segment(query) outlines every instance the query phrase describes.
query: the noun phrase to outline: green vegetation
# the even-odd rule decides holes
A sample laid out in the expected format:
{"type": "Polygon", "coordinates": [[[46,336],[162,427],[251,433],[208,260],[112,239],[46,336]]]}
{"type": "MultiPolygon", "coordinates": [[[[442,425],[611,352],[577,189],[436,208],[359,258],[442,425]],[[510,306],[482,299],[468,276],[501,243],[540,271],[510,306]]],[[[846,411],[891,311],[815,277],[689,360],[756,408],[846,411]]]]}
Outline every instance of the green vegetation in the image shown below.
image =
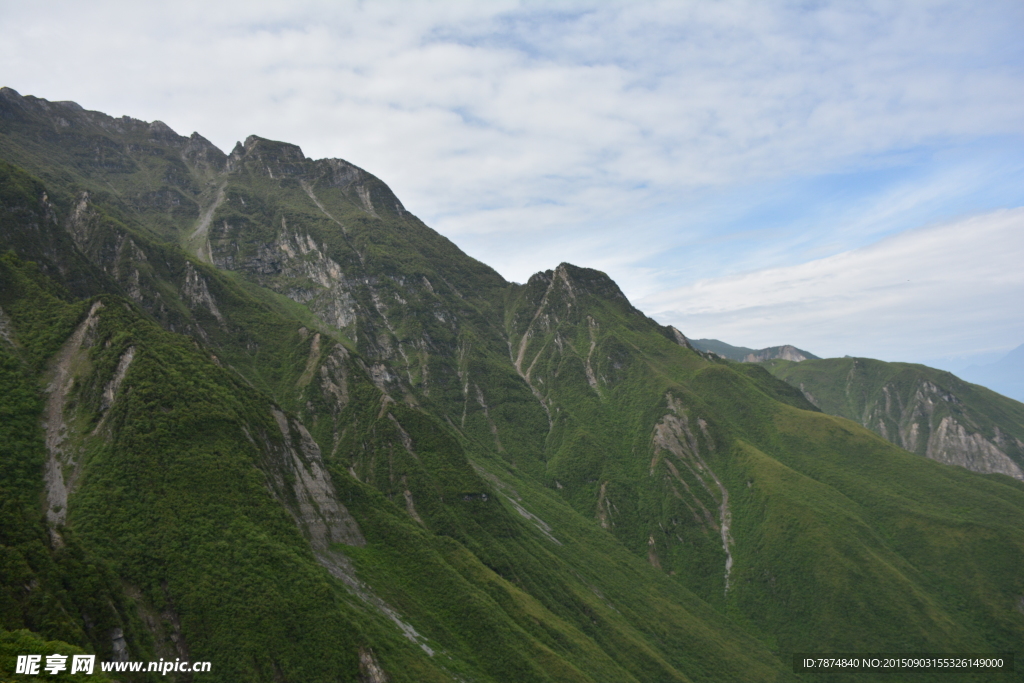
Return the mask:
{"type": "Polygon", "coordinates": [[[65,642],[57,640],[45,640],[29,630],[22,629],[11,632],[0,629],[0,674],[9,680],[26,681],[49,681],[70,682],[93,681],[104,683],[111,680],[96,664],[92,674],[70,674],[71,658],[75,655],[87,654],[85,650],[65,642]],[[41,655],[39,676],[15,674],[18,655],[41,655]],[[67,656],[66,670],[56,674],[51,674],[45,671],[46,657],[55,653],[67,656]]]}
{"type": "Polygon", "coordinates": [[[824,412],[853,420],[909,451],[950,464],[960,465],[979,472],[998,472],[1024,479],[1024,404],[958,378],[950,373],[916,364],[890,363],[865,358],[844,358],[806,361],[799,363],[776,360],[763,364],[769,371],[795,387],[824,412]]]}
{"type": "Polygon", "coordinates": [[[847,420],[820,413],[810,396],[758,366],[712,359],[677,343],[675,335],[634,309],[606,274],[565,264],[515,286],[409,215],[382,181],[340,160],[306,160],[296,147],[251,137],[227,157],[197,136],[180,138],[164,127],[0,92],[0,396],[0,564],[0,657],[55,639],[109,659],[123,646],[134,660],[181,657],[214,663],[205,681],[363,681],[382,669],[391,681],[793,681],[790,653],[839,651],[1012,652],[1024,641],[1024,484],[1000,475],[977,475],[904,452],[847,420]]]}

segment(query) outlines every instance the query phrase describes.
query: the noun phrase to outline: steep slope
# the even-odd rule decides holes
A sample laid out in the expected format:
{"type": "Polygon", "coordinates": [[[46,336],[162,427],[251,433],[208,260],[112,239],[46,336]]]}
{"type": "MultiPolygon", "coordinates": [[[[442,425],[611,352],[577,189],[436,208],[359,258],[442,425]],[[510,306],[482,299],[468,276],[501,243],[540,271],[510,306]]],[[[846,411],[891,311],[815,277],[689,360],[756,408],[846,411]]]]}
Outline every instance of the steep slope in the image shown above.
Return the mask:
{"type": "MultiPolygon", "coordinates": [[[[5,339],[12,349],[10,386],[22,386],[20,409],[33,458],[4,457],[14,481],[32,481],[42,497],[41,519],[26,511],[24,526],[37,537],[34,553],[56,554],[79,538],[86,558],[107,577],[123,611],[112,613],[95,638],[81,632],[92,621],[67,608],[66,639],[99,652],[136,659],[175,656],[214,661],[214,680],[360,680],[385,670],[390,680],[688,680],[706,677],[786,680],[785,665],[679,585],[666,580],[555,500],[546,502],[546,517],[563,521],[563,531],[546,526],[511,485],[486,469],[487,462],[508,479],[484,419],[485,444],[424,410],[431,391],[381,360],[362,356],[355,342],[302,306],[207,267],[172,245],[158,243],[138,216],[69,188],[51,191],[11,166],[4,166],[3,247],[19,253],[5,257],[2,283],[5,339]],[[63,237],[48,256],[39,250],[48,242],[24,238],[30,232],[63,237]],[[70,288],[83,271],[91,289],[77,294],[70,288]],[[467,456],[471,450],[483,464],[474,469],[467,456]],[[311,417],[309,431],[294,409],[311,417]]],[[[29,627],[52,639],[54,627],[32,603],[64,599],[57,587],[39,582],[23,597],[20,583],[4,588],[28,607],[5,614],[4,628],[29,627]]],[[[81,599],[103,600],[95,585],[81,599]]],[[[473,413],[459,400],[467,426],[473,413]]]]}
{"type": "Polygon", "coordinates": [[[915,364],[893,363],[857,358],[818,360],[796,364],[775,360],[764,365],[775,375],[799,388],[809,400],[825,412],[853,420],[907,450],[940,462],[984,473],[1002,473],[1024,481],[1024,405],[982,387],[965,382],[950,373],[915,364]]]}
{"type": "MultiPolygon", "coordinates": [[[[68,228],[79,247],[166,328],[197,336],[229,355],[241,335],[252,335],[254,320],[222,335],[225,324],[217,320],[224,294],[197,263],[182,263],[180,272],[167,271],[166,240],[178,244],[200,260],[240,276],[232,282],[249,293],[281,307],[283,298],[298,304],[287,311],[360,353],[377,382],[399,398],[433,401],[445,417],[476,438],[500,440],[503,449],[525,461],[541,444],[544,415],[507,361],[507,345],[499,311],[506,283],[492,270],[474,260],[408,213],[383,182],[340,159],[309,161],[296,146],[250,137],[226,156],[199,136],[180,137],[164,125],[85,111],[72,103],[52,103],[0,89],[0,147],[5,157],[48,182],[54,202],[72,224],[68,228]],[[134,235],[149,236],[153,253],[141,253],[134,235]]],[[[303,406],[265,365],[236,354],[228,360],[253,382],[293,408],[303,406]]],[[[292,349],[297,341],[277,337],[245,340],[246,349],[273,341],[292,349]]],[[[280,346],[265,355],[281,358],[280,346]]]]}
{"type": "MultiPolygon", "coordinates": [[[[850,422],[822,414],[801,392],[755,364],[735,364],[699,354],[678,330],[662,327],[634,309],[606,274],[566,264],[511,285],[414,219],[380,180],[340,160],[309,160],[294,146],[251,137],[226,156],[197,136],[4,91],[0,92],[0,153],[38,178],[5,164],[0,248],[8,249],[0,304],[20,453],[3,456],[3,475],[34,483],[40,495],[20,502],[37,551],[56,557],[74,542],[107,582],[115,609],[95,636],[70,607],[60,635],[40,620],[3,621],[98,650],[115,644],[135,658],[184,652],[214,661],[214,680],[375,680],[541,681],[789,680],[793,651],[1013,651],[1024,638],[1024,485],[999,475],[984,477],[908,454],[850,422]]],[[[7,587],[28,618],[37,611],[13,583],[7,587]]],[[[58,590],[40,582],[38,595],[67,606],[58,590]]]]}
{"type": "Polygon", "coordinates": [[[546,449],[548,483],[582,514],[590,514],[636,553],[733,615],[780,651],[875,651],[898,643],[901,650],[918,652],[993,647],[1013,649],[1022,632],[1021,612],[1015,608],[1022,585],[1013,563],[1024,560],[1024,536],[1020,532],[1024,487],[1009,480],[988,482],[900,451],[855,425],[817,412],[797,390],[774,381],[759,364],[711,363],[674,340],[674,335],[634,310],[604,274],[564,265],[530,279],[507,312],[514,361],[552,417],[546,449]],[[973,542],[987,569],[947,553],[951,543],[966,553],[973,542]],[[1001,559],[981,548],[994,541],[1010,554],[1001,559]]]}
{"type": "Polygon", "coordinates": [[[701,351],[715,354],[720,357],[736,361],[752,363],[775,359],[780,359],[798,362],[809,359],[818,359],[813,354],[790,345],[775,346],[757,350],[744,347],[736,347],[714,339],[698,339],[691,342],[694,348],[701,351]]]}

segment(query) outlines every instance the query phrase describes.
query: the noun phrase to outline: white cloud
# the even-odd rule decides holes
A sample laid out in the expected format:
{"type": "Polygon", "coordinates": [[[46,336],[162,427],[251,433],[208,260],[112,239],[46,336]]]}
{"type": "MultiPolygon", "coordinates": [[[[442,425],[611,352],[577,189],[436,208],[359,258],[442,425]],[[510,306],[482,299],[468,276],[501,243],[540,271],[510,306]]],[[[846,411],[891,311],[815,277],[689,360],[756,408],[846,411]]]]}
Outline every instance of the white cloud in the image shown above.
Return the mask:
{"type": "MultiPolygon", "coordinates": [[[[70,99],[113,115],[162,120],[183,135],[198,131],[226,150],[251,133],[299,144],[309,157],[343,157],[386,180],[410,211],[513,280],[565,260],[606,269],[633,295],[763,263],[778,265],[861,246],[865,241],[965,211],[960,195],[982,196],[962,170],[972,164],[953,159],[946,180],[966,179],[955,188],[931,172],[861,196],[875,207],[848,196],[831,223],[809,219],[786,226],[757,213],[768,203],[755,190],[793,185],[793,204],[820,205],[812,178],[937,162],[940,150],[966,149],[980,138],[999,137],[1024,150],[1024,43],[1019,38],[1024,6],[1017,0],[978,3],[901,1],[766,3],[759,0],[542,2],[525,1],[351,1],[126,3],[122,2],[0,2],[5,22],[0,67],[6,86],[47,99],[70,99]],[[672,263],[667,255],[686,249],[697,255],[672,263]]],[[[1023,204],[1021,163],[1001,180],[988,166],[979,170],[998,190],[967,208],[976,211],[1023,204]]]]}
{"type": "MultiPolygon", "coordinates": [[[[163,6],[114,3],[66,4],[57,12],[28,3],[7,7],[4,60],[12,87],[41,96],[75,98],[92,107],[163,119],[186,134],[196,128],[225,148],[251,132],[296,141],[311,155],[354,157],[394,183],[410,203],[428,215],[473,214],[479,196],[509,206],[557,195],[570,201],[580,185],[674,187],[831,170],[856,161],[858,155],[914,145],[938,137],[1017,132],[1024,115],[1019,64],[1004,65],[990,51],[999,11],[964,11],[955,4],[822,5],[815,9],[748,1],[725,2],[561,3],[562,16],[540,5],[517,3],[296,3],[287,8],[269,3],[188,3],[163,6]]],[[[1002,4],[1010,21],[1021,16],[1019,6],[1002,4]]]]}
{"type": "Polygon", "coordinates": [[[695,338],[718,338],[733,344],[760,348],[789,342],[822,356],[869,355],[889,360],[907,360],[924,356],[961,355],[1014,346],[1024,335],[1024,267],[1024,208],[992,212],[947,224],[910,231],[866,247],[790,267],[761,270],[725,278],[702,280],[689,286],[652,295],[637,304],[658,320],[676,325],[695,338]]]}

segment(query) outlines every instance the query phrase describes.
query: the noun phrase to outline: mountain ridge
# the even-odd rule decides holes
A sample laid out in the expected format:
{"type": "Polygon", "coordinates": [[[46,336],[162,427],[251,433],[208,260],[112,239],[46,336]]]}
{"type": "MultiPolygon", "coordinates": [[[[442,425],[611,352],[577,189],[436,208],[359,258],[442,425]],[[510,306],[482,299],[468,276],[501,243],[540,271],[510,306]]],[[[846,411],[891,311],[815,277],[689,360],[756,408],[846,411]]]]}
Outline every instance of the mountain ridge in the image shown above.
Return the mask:
{"type": "Polygon", "coordinates": [[[1024,405],[985,388],[965,382],[951,373],[914,364],[885,362],[860,358],[809,360],[798,365],[784,360],[773,360],[765,364],[769,371],[800,389],[807,399],[826,412],[853,420],[909,451],[938,461],[985,473],[998,472],[1024,481],[1024,405]]]}
{"type": "Polygon", "coordinates": [[[201,136],[173,137],[168,128],[22,97],[4,89],[0,103],[2,182],[0,293],[5,383],[42,402],[8,400],[28,438],[0,454],[0,490],[68,490],[66,505],[35,507],[33,495],[20,500],[22,543],[3,536],[4,557],[32,558],[18,576],[41,580],[3,583],[2,628],[62,637],[107,656],[187,656],[214,661],[212,680],[369,680],[383,670],[391,680],[563,681],[794,680],[788,655],[801,651],[1011,651],[1024,634],[1019,567],[1024,561],[1024,484],[1000,475],[983,476],[908,454],[849,421],[823,414],[801,392],[755,364],[734,364],[696,352],[681,331],[659,325],[632,306],[606,274],[564,263],[515,285],[468,256],[406,211],[382,181],[344,161],[307,161],[298,147],[251,136],[222,160],[201,136]],[[99,578],[65,595],[53,589],[73,573],[53,533],[88,557],[99,578]],[[104,593],[114,596],[100,629],[88,630],[77,606],[104,593]],[[65,424],[64,447],[45,443],[41,410],[65,424]],[[43,600],[65,606],[62,631],[37,618],[43,600]],[[71,360],[60,383],[48,376],[61,356],[71,360]],[[331,658],[327,670],[310,665],[324,651],[331,658]]]}
{"type": "Polygon", "coordinates": [[[818,359],[818,357],[808,352],[790,345],[775,346],[757,350],[745,347],[736,347],[714,339],[700,339],[692,341],[693,346],[701,351],[715,354],[719,357],[746,363],[755,363],[775,359],[780,359],[798,362],[809,359],[818,359]]]}

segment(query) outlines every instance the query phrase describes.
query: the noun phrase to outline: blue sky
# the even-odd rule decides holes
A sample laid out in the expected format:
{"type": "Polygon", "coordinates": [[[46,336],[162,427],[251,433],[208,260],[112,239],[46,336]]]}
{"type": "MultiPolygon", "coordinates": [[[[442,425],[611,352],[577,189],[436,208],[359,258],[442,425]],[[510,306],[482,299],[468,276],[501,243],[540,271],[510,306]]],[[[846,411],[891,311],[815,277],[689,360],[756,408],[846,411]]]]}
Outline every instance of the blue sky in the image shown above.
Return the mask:
{"type": "Polygon", "coordinates": [[[0,58],[3,85],[50,100],[75,100],[87,108],[165,122],[183,135],[198,131],[226,151],[250,134],[298,143],[309,157],[343,157],[388,181],[410,211],[513,281],[566,261],[607,271],[641,310],[690,334],[753,347],[791,343],[821,355],[856,355],[948,365],[993,357],[1024,340],[1024,155],[1024,5],[1017,0],[985,2],[548,2],[186,2],[168,6],[128,2],[28,3],[0,0],[5,29],[0,58]]]}

